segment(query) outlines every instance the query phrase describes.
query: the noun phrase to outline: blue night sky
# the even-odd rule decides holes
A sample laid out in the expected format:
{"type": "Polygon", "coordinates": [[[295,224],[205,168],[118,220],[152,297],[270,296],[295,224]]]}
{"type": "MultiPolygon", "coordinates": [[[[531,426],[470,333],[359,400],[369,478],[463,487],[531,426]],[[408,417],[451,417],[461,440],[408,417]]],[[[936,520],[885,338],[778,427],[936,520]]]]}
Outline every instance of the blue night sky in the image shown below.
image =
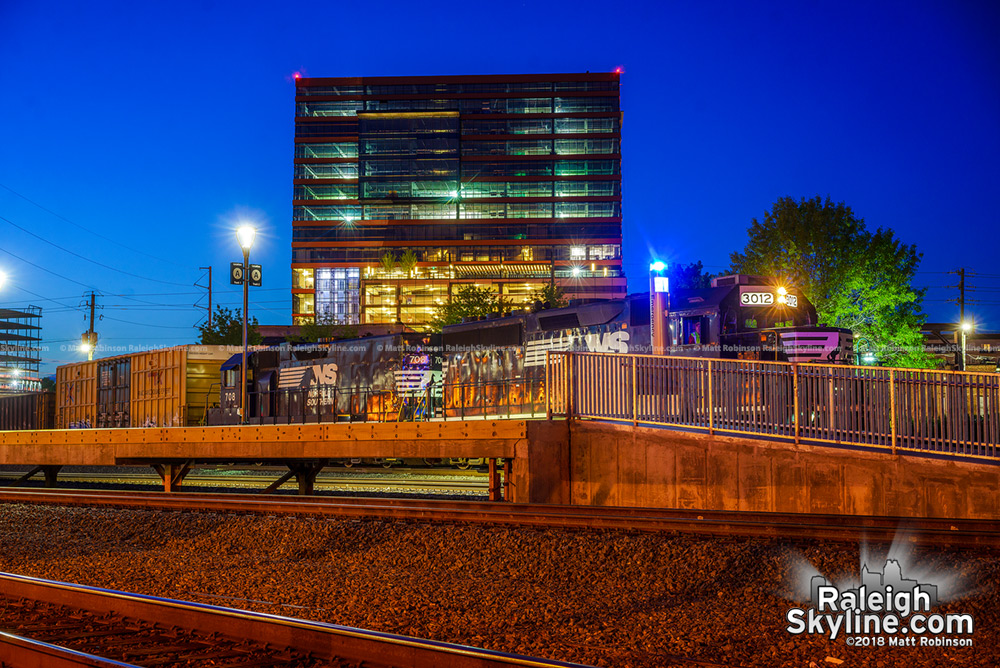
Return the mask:
{"type": "Polygon", "coordinates": [[[848,203],[870,228],[889,227],[924,254],[919,282],[931,288],[924,306],[930,321],[954,321],[955,276],[945,274],[963,265],[976,273],[973,311],[985,329],[1000,330],[1000,281],[996,208],[1000,191],[1000,5],[990,2],[591,3],[274,3],[256,2],[89,3],[4,0],[0,6],[0,219],[0,268],[9,278],[0,291],[0,306],[43,305],[46,373],[56,364],[84,358],[72,348],[85,326],[80,305],[89,288],[100,290],[102,344],[143,346],[194,342],[200,266],[216,267],[216,301],[235,308],[241,296],[227,281],[228,262],[240,259],[232,228],[241,215],[255,218],[263,228],[251,258],[264,266],[264,288],[252,290],[251,313],[267,324],[290,323],[290,260],[294,71],[313,77],[606,71],[622,66],[624,254],[632,291],[642,291],[650,254],[678,263],[702,260],[713,273],[727,267],[729,253],[745,246],[747,226],[780,196],[827,196],[848,203]]]}

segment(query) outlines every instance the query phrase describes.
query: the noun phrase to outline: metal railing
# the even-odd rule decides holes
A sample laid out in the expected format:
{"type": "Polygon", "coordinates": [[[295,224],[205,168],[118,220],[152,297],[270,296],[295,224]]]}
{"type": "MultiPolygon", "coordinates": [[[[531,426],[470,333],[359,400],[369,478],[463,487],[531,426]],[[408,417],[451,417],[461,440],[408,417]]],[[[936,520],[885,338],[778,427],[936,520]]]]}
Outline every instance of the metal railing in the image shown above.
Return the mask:
{"type": "Polygon", "coordinates": [[[547,414],[686,428],[733,434],[760,435],[790,440],[862,446],[1000,460],[1000,374],[938,371],[833,365],[571,352],[549,352],[546,359],[547,414]]]}
{"type": "MultiPolygon", "coordinates": [[[[393,389],[376,389],[369,387],[344,388],[326,385],[248,393],[248,403],[251,408],[249,423],[254,424],[279,424],[345,422],[405,422],[454,419],[485,418],[540,417],[546,413],[546,398],[543,381],[513,380],[453,383],[442,386],[433,384],[420,391],[398,392],[393,389]]],[[[212,409],[220,422],[238,424],[240,420],[237,409],[212,409]]]]}

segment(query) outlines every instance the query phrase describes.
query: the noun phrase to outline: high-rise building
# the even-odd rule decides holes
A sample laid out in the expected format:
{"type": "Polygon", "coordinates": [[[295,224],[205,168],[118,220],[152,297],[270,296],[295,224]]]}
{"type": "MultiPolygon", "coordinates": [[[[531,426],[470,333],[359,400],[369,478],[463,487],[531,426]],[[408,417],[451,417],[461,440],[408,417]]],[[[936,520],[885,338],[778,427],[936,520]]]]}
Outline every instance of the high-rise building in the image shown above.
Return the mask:
{"type": "Polygon", "coordinates": [[[619,76],[616,72],[548,75],[342,78],[301,78],[296,83],[292,272],[293,318],[298,324],[316,317],[344,323],[402,323],[417,327],[430,321],[435,310],[464,285],[489,286],[515,303],[530,302],[547,283],[560,284],[568,298],[614,298],[626,294],[622,260],[619,76]]]}
{"type": "Polygon", "coordinates": [[[37,391],[41,389],[41,380],[39,376],[41,331],[41,307],[29,306],[27,308],[17,309],[0,308],[0,394],[6,394],[37,391]]]}

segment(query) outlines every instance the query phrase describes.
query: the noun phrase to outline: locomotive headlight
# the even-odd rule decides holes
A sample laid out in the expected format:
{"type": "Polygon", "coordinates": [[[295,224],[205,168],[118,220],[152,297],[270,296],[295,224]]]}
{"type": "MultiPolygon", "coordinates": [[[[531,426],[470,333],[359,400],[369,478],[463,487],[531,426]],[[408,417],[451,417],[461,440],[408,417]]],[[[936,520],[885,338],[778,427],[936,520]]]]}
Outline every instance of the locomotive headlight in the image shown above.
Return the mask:
{"type": "Polygon", "coordinates": [[[777,298],[778,303],[785,304],[787,300],[785,294],[778,293],[780,294],[777,298]]]}
{"type": "Polygon", "coordinates": [[[783,296],[787,294],[787,291],[785,287],[779,287],[777,291],[780,296],[783,296]]]}

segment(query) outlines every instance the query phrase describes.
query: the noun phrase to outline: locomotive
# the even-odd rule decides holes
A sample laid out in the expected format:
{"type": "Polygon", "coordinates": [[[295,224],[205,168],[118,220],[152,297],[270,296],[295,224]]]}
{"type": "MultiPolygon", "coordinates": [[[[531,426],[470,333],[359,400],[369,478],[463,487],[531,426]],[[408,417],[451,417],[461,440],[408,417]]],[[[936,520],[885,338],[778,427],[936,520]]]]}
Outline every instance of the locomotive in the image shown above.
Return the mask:
{"type": "MultiPolygon", "coordinates": [[[[657,354],[710,358],[846,364],[853,360],[852,334],[846,329],[818,326],[815,307],[795,289],[780,287],[774,280],[737,274],[714,279],[710,288],[676,290],[669,293],[669,309],[651,309],[651,293],[635,294],[620,299],[571,304],[563,308],[540,308],[488,316],[447,326],[439,333],[403,333],[305,345],[283,344],[249,353],[246,422],[257,424],[328,421],[404,421],[492,414],[527,415],[545,413],[545,360],[548,352],[579,352],[653,354],[653,329],[661,327],[667,343],[657,354]]],[[[106,383],[93,380],[107,360],[57,369],[58,426],[133,426],[185,424],[238,424],[244,420],[239,412],[242,353],[221,358],[198,351],[205,359],[195,359],[194,352],[169,364],[156,362],[157,398],[171,378],[183,376],[180,400],[171,403],[169,413],[150,421],[147,394],[135,394],[150,383],[123,385],[123,400],[105,410],[100,391],[106,383]],[[86,389],[70,374],[77,366],[88,370],[86,389]],[[219,383],[218,404],[211,406],[209,382],[219,383]],[[214,382],[206,378],[212,360],[219,374],[214,382]],[[178,373],[159,373],[160,367],[189,369],[178,373]],[[196,385],[200,394],[190,395],[196,385]]],[[[23,428],[25,410],[19,409],[17,426],[0,424],[0,428],[23,428]]]]}
{"type": "MultiPolygon", "coordinates": [[[[853,357],[851,330],[818,326],[815,308],[797,291],[756,276],[736,275],[714,279],[711,288],[672,291],[670,309],[659,316],[652,314],[650,293],[557,308],[497,314],[443,327],[442,334],[399,334],[338,341],[329,344],[298,347],[287,344],[251,354],[248,376],[248,421],[254,423],[297,421],[377,420],[384,421],[463,417],[489,414],[531,415],[545,412],[545,361],[548,351],[653,354],[651,317],[659,317],[668,334],[665,355],[796,362],[848,363],[853,357]]],[[[238,423],[239,354],[224,366],[219,410],[210,413],[210,424],[238,423]]]]}

